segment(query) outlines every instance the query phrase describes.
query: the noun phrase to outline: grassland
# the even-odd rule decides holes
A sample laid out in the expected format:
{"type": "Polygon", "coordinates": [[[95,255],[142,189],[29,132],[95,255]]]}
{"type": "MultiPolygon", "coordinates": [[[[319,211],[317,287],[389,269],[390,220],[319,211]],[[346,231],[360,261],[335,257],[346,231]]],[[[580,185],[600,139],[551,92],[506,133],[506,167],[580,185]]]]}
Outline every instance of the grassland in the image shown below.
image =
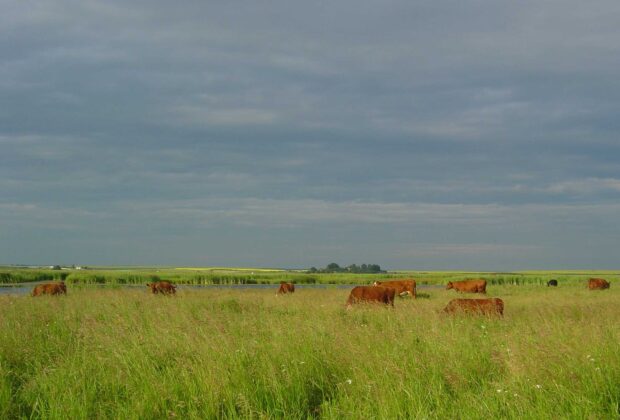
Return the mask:
{"type": "Polygon", "coordinates": [[[533,284],[489,286],[489,295],[502,297],[506,306],[504,320],[464,316],[448,317],[438,312],[456,293],[439,289],[421,290],[422,299],[398,299],[394,309],[361,306],[349,311],[344,310],[347,289],[299,289],[294,295],[275,297],[274,290],[181,289],[175,297],[152,296],[140,289],[71,287],[67,297],[0,296],[0,418],[41,418],[58,419],[113,418],[134,419],[169,418],[565,418],[617,419],[620,413],[620,290],[616,281],[608,291],[587,291],[582,283],[574,281],[553,289],[533,284]]]}
{"type": "Polygon", "coordinates": [[[195,285],[234,284],[275,284],[281,281],[287,281],[299,284],[364,284],[383,279],[408,277],[416,279],[419,284],[444,284],[448,281],[460,280],[468,278],[485,278],[489,284],[498,285],[506,284],[519,285],[531,284],[543,285],[553,277],[562,283],[580,283],[593,276],[602,276],[611,281],[620,281],[620,271],[562,271],[558,272],[538,271],[528,271],[507,273],[450,271],[446,272],[408,271],[390,272],[378,274],[326,273],[307,273],[300,270],[267,269],[255,268],[234,268],[218,267],[204,268],[142,267],[138,268],[122,267],[97,267],[86,270],[61,270],[0,267],[0,285],[14,284],[43,281],[62,280],[71,285],[90,285],[95,284],[118,285],[130,285],[143,284],[158,279],[167,280],[179,284],[195,285]]]}

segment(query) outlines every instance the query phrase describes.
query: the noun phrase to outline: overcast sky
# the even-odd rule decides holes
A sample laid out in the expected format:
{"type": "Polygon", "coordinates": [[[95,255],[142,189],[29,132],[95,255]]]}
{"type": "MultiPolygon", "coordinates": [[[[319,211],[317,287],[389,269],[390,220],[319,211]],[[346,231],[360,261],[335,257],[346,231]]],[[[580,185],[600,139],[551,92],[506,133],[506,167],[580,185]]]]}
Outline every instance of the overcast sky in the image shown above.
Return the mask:
{"type": "Polygon", "coordinates": [[[322,267],[328,264],[376,263],[387,269],[515,270],[520,269],[620,269],[620,4],[617,0],[455,1],[181,1],[0,0],[0,263],[211,266],[322,267]]]}

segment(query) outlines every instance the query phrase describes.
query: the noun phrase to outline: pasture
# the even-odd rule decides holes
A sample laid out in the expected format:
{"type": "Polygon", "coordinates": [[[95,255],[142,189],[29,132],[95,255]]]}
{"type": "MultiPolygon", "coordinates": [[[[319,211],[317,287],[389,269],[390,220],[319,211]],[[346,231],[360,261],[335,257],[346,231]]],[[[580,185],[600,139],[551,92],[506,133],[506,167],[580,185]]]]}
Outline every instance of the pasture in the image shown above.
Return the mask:
{"type": "Polygon", "coordinates": [[[181,289],[172,297],[149,294],[147,288],[115,288],[69,287],[67,296],[34,298],[22,295],[0,295],[0,418],[84,419],[89,418],[576,418],[617,419],[620,413],[620,284],[612,279],[611,290],[588,291],[583,282],[562,283],[556,289],[536,284],[488,285],[488,297],[501,297],[505,303],[504,319],[470,316],[446,316],[440,311],[456,294],[453,290],[419,289],[419,299],[397,298],[393,309],[362,304],[347,312],[344,307],[349,289],[298,289],[293,295],[275,296],[277,286],[270,290],[181,289]]]}

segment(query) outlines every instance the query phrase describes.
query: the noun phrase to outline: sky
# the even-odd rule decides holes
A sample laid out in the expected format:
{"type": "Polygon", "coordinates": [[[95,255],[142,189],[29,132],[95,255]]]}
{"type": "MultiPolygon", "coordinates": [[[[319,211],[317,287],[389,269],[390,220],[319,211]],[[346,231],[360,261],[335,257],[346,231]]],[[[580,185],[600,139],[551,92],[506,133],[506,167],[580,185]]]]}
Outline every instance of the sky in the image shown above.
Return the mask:
{"type": "Polygon", "coordinates": [[[274,1],[222,1],[54,0],[34,2],[0,0],[0,235],[0,264],[216,266],[301,268],[370,263],[386,269],[504,271],[534,269],[620,269],[620,3],[616,1],[546,0],[507,2],[494,0],[274,1]]]}

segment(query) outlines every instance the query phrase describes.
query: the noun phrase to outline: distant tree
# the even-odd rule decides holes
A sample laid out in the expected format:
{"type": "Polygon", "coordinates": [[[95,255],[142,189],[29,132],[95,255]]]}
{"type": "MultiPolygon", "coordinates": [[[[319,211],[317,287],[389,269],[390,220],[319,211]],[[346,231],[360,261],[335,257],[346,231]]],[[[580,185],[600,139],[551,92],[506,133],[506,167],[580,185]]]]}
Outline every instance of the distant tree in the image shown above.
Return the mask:
{"type": "Polygon", "coordinates": [[[339,272],[360,273],[380,273],[384,272],[379,265],[375,264],[362,264],[359,266],[356,264],[352,264],[346,267],[342,267],[338,264],[333,262],[328,264],[325,268],[321,269],[317,269],[316,267],[312,267],[307,271],[310,273],[335,273],[339,272]]]}
{"type": "Polygon", "coordinates": [[[374,273],[378,273],[382,271],[379,265],[375,264],[370,264],[368,267],[368,272],[374,273]]]}
{"type": "Polygon", "coordinates": [[[340,266],[336,263],[332,263],[334,262],[330,263],[326,266],[326,271],[329,272],[336,272],[341,270],[340,266]]]}

